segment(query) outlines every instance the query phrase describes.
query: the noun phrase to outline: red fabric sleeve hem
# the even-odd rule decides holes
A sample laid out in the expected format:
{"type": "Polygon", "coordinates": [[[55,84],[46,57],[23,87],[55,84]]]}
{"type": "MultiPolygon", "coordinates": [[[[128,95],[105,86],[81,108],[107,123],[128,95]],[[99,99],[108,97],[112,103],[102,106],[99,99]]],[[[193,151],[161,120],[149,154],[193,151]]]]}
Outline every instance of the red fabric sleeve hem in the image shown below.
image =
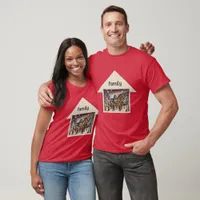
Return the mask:
{"type": "Polygon", "coordinates": [[[154,94],[165,85],[169,83],[170,81],[170,79],[167,79],[164,81],[155,88],[152,90],[151,90],[153,94],[154,94]]]}

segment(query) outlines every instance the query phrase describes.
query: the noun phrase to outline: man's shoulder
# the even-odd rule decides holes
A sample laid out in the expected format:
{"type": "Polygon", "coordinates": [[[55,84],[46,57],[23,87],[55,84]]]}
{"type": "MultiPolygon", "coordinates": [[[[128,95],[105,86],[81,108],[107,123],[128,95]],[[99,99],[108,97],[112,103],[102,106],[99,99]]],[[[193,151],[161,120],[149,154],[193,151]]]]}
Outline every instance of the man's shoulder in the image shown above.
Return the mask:
{"type": "Polygon", "coordinates": [[[89,57],[90,61],[92,59],[98,59],[100,57],[105,55],[105,48],[104,50],[100,50],[95,53],[90,55],[89,57]]]}
{"type": "Polygon", "coordinates": [[[132,46],[130,46],[131,55],[132,59],[133,57],[135,61],[137,61],[142,64],[148,64],[152,62],[152,61],[156,59],[152,56],[143,51],[132,46]]]}
{"type": "Polygon", "coordinates": [[[152,59],[152,56],[141,50],[135,47],[131,46],[130,47],[130,48],[133,54],[135,54],[137,56],[148,59],[152,59]]]}

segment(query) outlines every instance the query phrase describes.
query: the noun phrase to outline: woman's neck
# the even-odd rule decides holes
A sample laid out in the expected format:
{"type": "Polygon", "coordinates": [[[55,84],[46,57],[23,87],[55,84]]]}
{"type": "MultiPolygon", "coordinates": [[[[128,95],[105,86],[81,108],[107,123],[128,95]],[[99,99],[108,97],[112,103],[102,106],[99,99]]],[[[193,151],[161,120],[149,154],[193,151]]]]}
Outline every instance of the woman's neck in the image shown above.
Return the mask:
{"type": "Polygon", "coordinates": [[[69,74],[69,77],[67,79],[71,84],[76,86],[79,87],[84,87],[85,86],[87,82],[85,77],[83,76],[78,77],[76,76],[70,76],[69,74]]]}

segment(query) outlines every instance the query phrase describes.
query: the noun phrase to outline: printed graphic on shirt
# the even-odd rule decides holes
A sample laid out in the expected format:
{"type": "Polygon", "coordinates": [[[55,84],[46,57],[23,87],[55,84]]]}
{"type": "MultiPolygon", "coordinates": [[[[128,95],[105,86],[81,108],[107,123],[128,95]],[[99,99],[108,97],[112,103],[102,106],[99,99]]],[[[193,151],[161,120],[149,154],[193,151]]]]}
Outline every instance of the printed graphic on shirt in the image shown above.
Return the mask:
{"type": "Polygon", "coordinates": [[[130,112],[130,105],[129,101],[130,99],[129,90],[127,89],[118,89],[114,90],[103,90],[104,106],[104,110],[107,111],[118,112],[116,111],[123,112],[130,112]]]}
{"type": "Polygon", "coordinates": [[[71,114],[69,116],[67,119],[71,119],[69,128],[68,132],[68,136],[79,136],[83,135],[92,134],[93,127],[96,115],[97,115],[98,111],[93,105],[89,103],[86,99],[82,98],[71,114]]]}
{"type": "Polygon", "coordinates": [[[137,92],[118,74],[115,70],[104,83],[101,87],[98,92],[101,92],[103,96],[103,110],[104,112],[113,113],[130,113],[131,110],[130,105],[130,92],[137,92]]]}
{"type": "Polygon", "coordinates": [[[69,136],[81,135],[86,134],[91,134],[93,126],[94,118],[95,118],[95,114],[94,112],[92,113],[83,114],[77,115],[73,115],[71,121],[69,133],[69,136]]]}

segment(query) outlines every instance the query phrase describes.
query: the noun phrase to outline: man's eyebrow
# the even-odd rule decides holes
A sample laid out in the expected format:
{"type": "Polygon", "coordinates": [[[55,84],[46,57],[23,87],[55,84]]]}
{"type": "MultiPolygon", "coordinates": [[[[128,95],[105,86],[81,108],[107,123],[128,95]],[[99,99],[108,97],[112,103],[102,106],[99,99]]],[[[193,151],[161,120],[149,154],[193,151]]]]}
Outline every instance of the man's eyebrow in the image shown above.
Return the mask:
{"type": "MultiPolygon", "coordinates": [[[[122,23],[124,21],[122,20],[117,20],[119,21],[115,21],[115,23],[120,23],[118,22],[122,23]]],[[[112,23],[112,21],[109,21],[105,22],[105,24],[110,23],[112,23]]]]}

